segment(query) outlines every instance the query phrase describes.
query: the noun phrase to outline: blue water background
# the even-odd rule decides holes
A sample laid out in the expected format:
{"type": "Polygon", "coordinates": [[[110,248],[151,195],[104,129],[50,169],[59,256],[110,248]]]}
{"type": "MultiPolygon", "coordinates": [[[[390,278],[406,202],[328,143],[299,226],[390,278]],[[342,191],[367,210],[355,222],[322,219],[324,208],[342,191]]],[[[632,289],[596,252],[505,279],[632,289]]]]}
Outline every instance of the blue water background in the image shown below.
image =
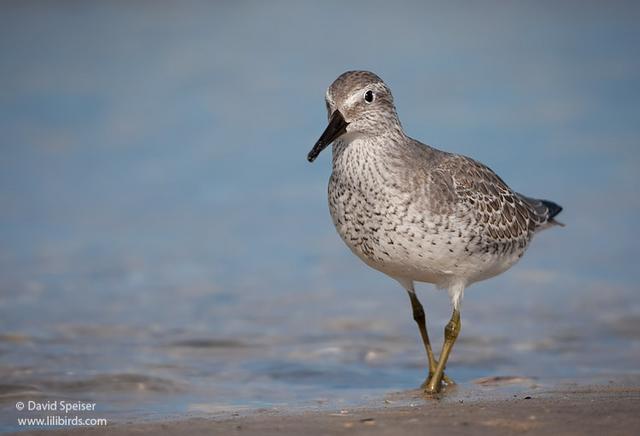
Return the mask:
{"type": "MultiPolygon", "coordinates": [[[[15,429],[15,401],[22,399],[93,399],[111,420],[156,418],[267,408],[342,407],[416,387],[425,376],[424,357],[405,294],[395,282],[361,264],[340,241],[329,219],[326,197],[330,152],[310,165],[304,157],[326,125],[324,90],[341,72],[364,68],[378,73],[391,87],[404,128],[412,136],[439,148],[472,156],[490,166],[517,191],[558,202],[566,208],[559,219],[568,225],[541,233],[521,262],[505,275],[470,287],[463,303],[463,330],[448,372],[464,384],[483,376],[512,374],[544,380],[638,375],[640,356],[639,234],[640,196],[640,7],[634,2],[194,2],[22,2],[1,3],[0,9],[0,429],[15,429]]],[[[450,312],[447,294],[420,287],[434,341],[438,343],[450,312]]]]}

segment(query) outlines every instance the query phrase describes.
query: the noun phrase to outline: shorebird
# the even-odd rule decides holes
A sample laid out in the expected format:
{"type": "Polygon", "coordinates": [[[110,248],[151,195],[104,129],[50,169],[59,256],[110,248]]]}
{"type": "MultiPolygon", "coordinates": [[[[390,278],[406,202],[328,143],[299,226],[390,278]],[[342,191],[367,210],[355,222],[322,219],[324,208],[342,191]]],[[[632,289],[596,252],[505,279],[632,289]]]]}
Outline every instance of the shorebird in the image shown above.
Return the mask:
{"type": "Polygon", "coordinates": [[[498,275],[513,266],[523,255],[535,233],[558,223],[554,218],[563,208],[550,201],[531,198],[515,192],[487,166],[468,157],[439,150],[407,136],[400,123],[389,87],[375,74],[365,71],[348,71],[339,76],[328,89],[325,97],[329,124],[306,157],[311,162],[332,142],[332,170],[328,187],[328,200],[331,217],[339,235],[354,254],[371,267],[384,273],[399,282],[409,295],[414,319],[418,326],[427,356],[428,376],[422,386],[426,393],[438,393],[442,386],[454,383],[444,373],[448,358],[461,329],[460,308],[465,288],[474,283],[498,275]],[[453,306],[452,315],[444,330],[444,343],[438,360],[434,356],[427,331],[425,311],[414,290],[414,282],[426,282],[447,290],[453,306]]]}

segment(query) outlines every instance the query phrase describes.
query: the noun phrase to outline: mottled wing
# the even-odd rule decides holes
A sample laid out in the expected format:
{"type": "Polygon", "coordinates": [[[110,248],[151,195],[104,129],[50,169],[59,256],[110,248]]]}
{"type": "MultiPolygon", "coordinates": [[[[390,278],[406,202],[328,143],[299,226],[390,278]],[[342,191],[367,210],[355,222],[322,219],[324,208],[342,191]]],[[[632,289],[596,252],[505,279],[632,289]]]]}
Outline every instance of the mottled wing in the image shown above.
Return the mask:
{"type": "Polygon", "coordinates": [[[475,220],[493,240],[510,241],[528,239],[535,230],[546,222],[546,217],[536,211],[535,207],[524,198],[510,189],[502,179],[486,166],[468,157],[450,154],[450,158],[442,162],[451,175],[454,189],[457,195],[458,203],[475,216],[475,220]]]}

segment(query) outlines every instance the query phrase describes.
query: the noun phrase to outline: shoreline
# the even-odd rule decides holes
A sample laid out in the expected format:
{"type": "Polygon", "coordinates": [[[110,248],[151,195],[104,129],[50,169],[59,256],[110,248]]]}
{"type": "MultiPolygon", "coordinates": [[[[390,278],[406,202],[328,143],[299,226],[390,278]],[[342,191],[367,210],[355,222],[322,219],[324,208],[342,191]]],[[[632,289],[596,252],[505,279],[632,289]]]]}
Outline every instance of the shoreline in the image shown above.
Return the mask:
{"type": "Polygon", "coordinates": [[[420,399],[417,391],[396,394],[397,400],[380,399],[380,406],[363,406],[345,410],[323,411],[258,411],[250,414],[219,418],[211,417],[189,418],[167,421],[132,423],[118,423],[104,427],[43,429],[23,430],[10,434],[26,436],[31,435],[145,435],[149,434],[178,435],[188,434],[192,436],[211,434],[265,435],[275,434],[317,436],[326,434],[367,435],[389,435],[419,431],[423,434],[472,434],[489,435],[522,433],[533,434],[600,435],[606,432],[607,436],[634,434],[640,424],[640,384],[635,380],[629,383],[614,383],[591,385],[566,385],[554,388],[533,389],[521,386],[504,389],[504,385],[486,389],[464,385],[456,388],[456,391],[433,398],[420,399]],[[421,404],[410,404],[412,398],[421,404]]]}

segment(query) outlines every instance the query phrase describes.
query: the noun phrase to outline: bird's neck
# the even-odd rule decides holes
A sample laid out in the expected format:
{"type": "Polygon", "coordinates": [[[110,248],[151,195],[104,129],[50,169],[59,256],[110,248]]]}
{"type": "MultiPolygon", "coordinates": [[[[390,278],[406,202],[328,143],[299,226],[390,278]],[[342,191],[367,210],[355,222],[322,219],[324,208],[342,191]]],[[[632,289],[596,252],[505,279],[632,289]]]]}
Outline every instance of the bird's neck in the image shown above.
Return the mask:
{"type": "Polygon", "coordinates": [[[333,154],[333,171],[337,173],[351,172],[353,171],[363,173],[369,168],[384,166],[397,155],[402,152],[402,148],[407,138],[401,130],[387,131],[378,135],[354,133],[347,133],[334,142],[332,150],[333,154]]]}
{"type": "Polygon", "coordinates": [[[396,154],[406,141],[407,137],[402,129],[394,129],[372,134],[364,134],[357,132],[350,132],[343,135],[333,143],[333,163],[335,168],[336,163],[346,163],[355,159],[354,163],[380,159],[384,160],[388,157],[396,154]]]}

